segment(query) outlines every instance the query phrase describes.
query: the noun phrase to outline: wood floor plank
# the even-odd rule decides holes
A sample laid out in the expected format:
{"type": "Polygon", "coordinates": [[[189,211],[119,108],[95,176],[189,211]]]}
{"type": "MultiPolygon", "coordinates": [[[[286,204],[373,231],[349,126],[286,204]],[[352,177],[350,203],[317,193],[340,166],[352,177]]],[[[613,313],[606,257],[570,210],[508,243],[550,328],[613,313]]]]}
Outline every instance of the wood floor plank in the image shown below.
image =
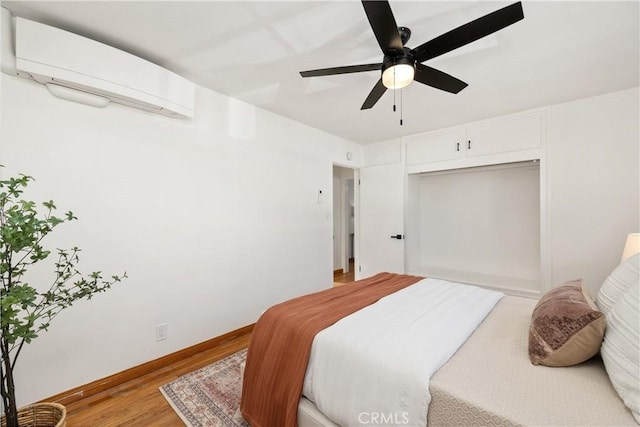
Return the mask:
{"type": "Polygon", "coordinates": [[[333,277],[334,286],[340,286],[347,283],[353,282],[355,279],[354,259],[353,258],[349,260],[349,273],[343,273],[341,269],[338,273],[334,272],[334,279],[333,277]]]}
{"type": "Polygon", "coordinates": [[[252,333],[247,333],[224,342],[215,347],[174,363],[128,382],[66,405],[67,411],[67,427],[179,427],[184,425],[180,419],[159,391],[159,387],[172,381],[181,376],[199,369],[247,347],[252,333]]]}

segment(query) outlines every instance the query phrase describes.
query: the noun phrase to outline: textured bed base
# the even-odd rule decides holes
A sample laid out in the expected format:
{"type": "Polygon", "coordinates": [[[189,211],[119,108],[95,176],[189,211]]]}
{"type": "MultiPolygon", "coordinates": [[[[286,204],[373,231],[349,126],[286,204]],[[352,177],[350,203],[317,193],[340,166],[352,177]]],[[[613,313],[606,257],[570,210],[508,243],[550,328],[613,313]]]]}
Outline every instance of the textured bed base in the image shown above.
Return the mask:
{"type": "Polygon", "coordinates": [[[516,425],[557,426],[637,426],[631,414],[613,388],[601,360],[597,357],[578,365],[570,367],[533,366],[528,359],[528,331],[531,313],[537,301],[520,297],[506,296],[498,304],[477,330],[449,361],[431,378],[430,389],[432,396],[428,414],[429,427],[459,425],[473,426],[488,425],[512,426],[516,425]]]}
{"type": "Polygon", "coordinates": [[[298,427],[340,427],[329,419],[317,408],[315,404],[304,397],[301,397],[298,409],[298,427]]]}

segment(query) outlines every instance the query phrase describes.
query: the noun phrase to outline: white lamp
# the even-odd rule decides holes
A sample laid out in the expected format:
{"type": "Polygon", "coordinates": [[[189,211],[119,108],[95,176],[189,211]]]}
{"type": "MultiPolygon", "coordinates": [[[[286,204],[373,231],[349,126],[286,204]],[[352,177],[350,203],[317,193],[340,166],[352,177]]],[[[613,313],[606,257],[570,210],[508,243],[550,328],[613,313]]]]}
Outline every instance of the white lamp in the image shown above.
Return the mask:
{"type": "Polygon", "coordinates": [[[630,233],[627,237],[622,256],[621,263],[630,257],[640,252],[640,233],[630,233]]]}
{"type": "Polygon", "coordinates": [[[385,87],[391,89],[400,89],[406,87],[413,81],[415,72],[415,66],[413,62],[407,58],[401,57],[387,62],[383,64],[382,82],[385,87]]]}

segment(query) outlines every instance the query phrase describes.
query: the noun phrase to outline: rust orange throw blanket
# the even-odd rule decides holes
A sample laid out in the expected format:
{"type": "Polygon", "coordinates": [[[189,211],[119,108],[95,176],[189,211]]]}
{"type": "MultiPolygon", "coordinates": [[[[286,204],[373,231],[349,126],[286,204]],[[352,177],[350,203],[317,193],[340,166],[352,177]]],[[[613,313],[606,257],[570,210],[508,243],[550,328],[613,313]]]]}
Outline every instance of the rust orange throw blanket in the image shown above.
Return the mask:
{"type": "Polygon", "coordinates": [[[294,427],[297,423],[297,410],[301,394],[312,342],[317,333],[341,319],[377,301],[383,297],[419,281],[422,277],[385,273],[381,273],[372,277],[343,286],[296,298],[274,306],[265,312],[255,325],[248,353],[244,376],[241,406],[242,416],[254,427],[294,427]]]}

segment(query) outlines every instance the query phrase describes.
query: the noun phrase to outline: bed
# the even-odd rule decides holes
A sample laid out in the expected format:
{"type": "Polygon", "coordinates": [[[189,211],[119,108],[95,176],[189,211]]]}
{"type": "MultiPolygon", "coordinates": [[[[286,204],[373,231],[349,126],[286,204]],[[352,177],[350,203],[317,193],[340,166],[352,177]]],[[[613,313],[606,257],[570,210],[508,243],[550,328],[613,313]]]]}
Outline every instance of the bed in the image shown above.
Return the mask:
{"type": "MultiPolygon", "coordinates": [[[[528,356],[529,327],[536,300],[512,296],[504,296],[498,300],[450,358],[431,375],[428,384],[429,403],[426,418],[428,426],[477,425],[531,425],[582,426],[637,425],[632,414],[614,388],[599,356],[566,369],[532,365],[528,356]]],[[[300,390],[295,401],[294,419],[290,418],[280,425],[319,426],[337,426],[335,414],[328,417],[316,405],[317,396],[308,397],[300,390]]],[[[359,419],[359,425],[417,425],[404,418],[376,418],[369,415],[359,419]]],[[[243,406],[243,415],[255,426],[267,426],[259,420],[253,419],[243,406]]],[[[267,375],[279,379],[287,377],[288,373],[269,369],[267,375]]],[[[243,405],[250,388],[254,388],[256,383],[247,382],[246,376],[243,392],[243,405]]],[[[333,301],[331,290],[322,292],[323,298],[333,301]]],[[[260,394],[271,400],[279,400],[263,390],[260,394]]],[[[419,278],[411,277],[409,286],[417,286],[419,278]]],[[[260,372],[260,362],[253,361],[255,371],[260,372]]],[[[308,374],[304,384],[300,384],[301,390],[307,388],[308,374]]],[[[299,362],[306,365],[310,361],[304,358],[299,362]]],[[[252,365],[249,357],[246,366],[252,365]]],[[[391,275],[395,280],[399,275],[391,275]]]]}

